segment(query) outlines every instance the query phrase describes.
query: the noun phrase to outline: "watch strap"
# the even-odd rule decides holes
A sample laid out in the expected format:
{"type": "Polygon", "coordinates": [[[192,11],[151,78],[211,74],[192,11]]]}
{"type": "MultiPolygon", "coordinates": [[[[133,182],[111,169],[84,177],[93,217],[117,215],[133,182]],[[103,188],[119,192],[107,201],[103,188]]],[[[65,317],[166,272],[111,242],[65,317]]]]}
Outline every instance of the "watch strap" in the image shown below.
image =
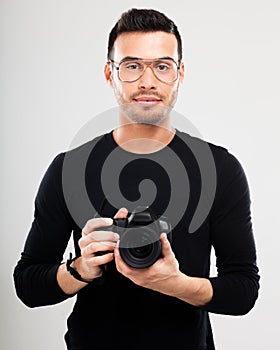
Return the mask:
{"type": "Polygon", "coordinates": [[[66,267],[68,272],[76,279],[83,282],[87,283],[91,283],[93,280],[89,280],[82,277],[78,272],[78,271],[71,266],[72,262],[76,260],[77,258],[78,257],[72,258],[72,254],[70,251],[70,255],[69,258],[66,262],[66,267]]]}

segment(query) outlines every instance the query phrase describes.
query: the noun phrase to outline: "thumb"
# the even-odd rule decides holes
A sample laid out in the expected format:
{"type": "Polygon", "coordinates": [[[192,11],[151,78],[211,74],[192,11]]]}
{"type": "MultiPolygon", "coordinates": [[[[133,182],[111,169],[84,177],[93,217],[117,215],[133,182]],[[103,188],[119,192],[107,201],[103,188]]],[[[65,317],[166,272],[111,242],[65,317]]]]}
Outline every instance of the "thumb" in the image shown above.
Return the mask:
{"type": "Polygon", "coordinates": [[[170,243],[167,238],[167,237],[166,233],[162,233],[160,237],[160,238],[162,245],[162,253],[163,257],[165,257],[167,258],[171,256],[172,255],[172,251],[170,243]]]}
{"type": "Polygon", "coordinates": [[[126,218],[128,214],[128,210],[125,208],[121,208],[121,210],[120,208],[116,214],[115,214],[114,218],[126,218]]]}

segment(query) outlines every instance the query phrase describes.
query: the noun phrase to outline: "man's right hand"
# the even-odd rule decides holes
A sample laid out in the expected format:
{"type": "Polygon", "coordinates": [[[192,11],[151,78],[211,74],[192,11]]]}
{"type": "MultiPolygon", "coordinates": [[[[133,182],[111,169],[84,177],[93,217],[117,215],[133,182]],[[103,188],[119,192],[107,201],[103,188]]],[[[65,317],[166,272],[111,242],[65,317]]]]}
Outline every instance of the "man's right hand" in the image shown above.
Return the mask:
{"type": "MultiPolygon", "coordinates": [[[[76,259],[73,262],[71,266],[76,269],[79,274],[86,280],[90,281],[101,276],[102,274],[102,270],[100,266],[106,264],[114,259],[114,249],[119,238],[119,236],[113,232],[102,230],[102,227],[107,227],[113,224],[113,220],[110,218],[95,218],[88,221],[82,231],[82,236],[78,243],[81,250],[81,256],[76,259]],[[104,252],[105,254],[94,255],[98,252],[104,252]],[[105,251],[113,251],[111,252],[107,252],[105,251]]],[[[76,279],[67,271],[65,262],[59,266],[57,273],[57,280],[60,287],[64,292],[64,293],[72,295],[88,284],[76,279]]],[[[125,218],[128,213],[127,209],[121,208],[113,218],[125,218]]]]}
{"type": "Polygon", "coordinates": [[[114,255],[113,251],[119,238],[117,234],[111,231],[103,231],[102,228],[113,224],[113,220],[110,218],[96,218],[88,221],[82,231],[82,236],[78,243],[81,250],[81,257],[75,260],[75,268],[83,278],[90,280],[100,277],[102,273],[100,266],[108,263],[114,259],[114,255]],[[96,254],[100,252],[106,252],[105,254],[96,254]]]}
{"type": "MultiPolygon", "coordinates": [[[[108,263],[114,259],[114,249],[119,238],[119,235],[111,231],[106,231],[102,230],[102,227],[107,227],[113,224],[113,220],[110,218],[96,218],[88,221],[82,231],[82,236],[78,243],[81,250],[81,257],[75,260],[75,268],[84,279],[91,280],[100,277],[102,274],[102,270],[100,266],[108,263]],[[105,254],[96,254],[102,252],[105,254]]],[[[127,209],[121,208],[113,218],[125,218],[128,213],[127,209]]]]}

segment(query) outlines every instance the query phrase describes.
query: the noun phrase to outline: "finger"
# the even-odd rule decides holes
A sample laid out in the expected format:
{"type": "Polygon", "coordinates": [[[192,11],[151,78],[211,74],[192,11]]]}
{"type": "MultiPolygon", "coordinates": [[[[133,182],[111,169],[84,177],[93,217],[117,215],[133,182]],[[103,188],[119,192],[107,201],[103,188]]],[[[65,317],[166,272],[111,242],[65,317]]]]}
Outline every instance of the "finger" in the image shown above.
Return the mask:
{"type": "Polygon", "coordinates": [[[117,245],[114,250],[114,252],[116,268],[119,272],[122,272],[123,269],[122,264],[122,259],[120,255],[119,245],[119,241],[118,240],[117,245]]]}
{"type": "Polygon", "coordinates": [[[79,239],[78,244],[81,249],[85,248],[85,247],[91,243],[96,242],[109,242],[114,243],[119,239],[119,235],[116,233],[109,231],[94,231],[94,232],[87,234],[89,235],[84,235],[79,239]]]}
{"type": "Polygon", "coordinates": [[[168,241],[166,233],[162,233],[160,236],[160,238],[162,246],[162,253],[163,257],[167,258],[172,257],[173,253],[169,240],[168,241]]]}
{"type": "Polygon", "coordinates": [[[117,233],[110,231],[98,231],[100,230],[89,233],[86,237],[89,240],[98,242],[99,241],[108,241],[115,242],[119,239],[119,235],[117,233]]]}
{"type": "Polygon", "coordinates": [[[118,241],[116,246],[114,250],[114,254],[116,267],[119,272],[123,274],[127,273],[128,272],[128,268],[131,269],[123,260],[120,254],[119,246],[120,242],[121,241],[118,241]]]}
{"type": "Polygon", "coordinates": [[[106,254],[98,256],[93,256],[93,257],[88,259],[89,264],[91,264],[93,266],[98,266],[106,264],[110,262],[114,259],[114,253],[110,253],[106,254]]]}
{"type": "Polygon", "coordinates": [[[87,257],[95,254],[98,252],[100,252],[113,251],[116,245],[115,243],[109,242],[101,242],[95,243],[95,242],[85,246],[85,247],[81,249],[81,252],[82,256],[87,257]]]}
{"type": "Polygon", "coordinates": [[[115,214],[114,218],[126,218],[128,214],[128,210],[125,208],[121,208],[121,210],[120,208],[116,214],[115,214]]]}
{"type": "Polygon", "coordinates": [[[120,266],[122,261],[119,251],[119,245],[120,241],[118,241],[114,250],[115,261],[117,269],[119,270],[119,266],[120,266]]]}
{"type": "Polygon", "coordinates": [[[112,218],[96,218],[88,220],[86,224],[82,230],[82,234],[84,235],[88,235],[90,232],[94,231],[99,228],[109,226],[113,224],[113,222],[112,218]]]}
{"type": "Polygon", "coordinates": [[[120,241],[118,240],[114,249],[114,252],[117,257],[119,257],[120,253],[119,255],[119,247],[120,241]]]}

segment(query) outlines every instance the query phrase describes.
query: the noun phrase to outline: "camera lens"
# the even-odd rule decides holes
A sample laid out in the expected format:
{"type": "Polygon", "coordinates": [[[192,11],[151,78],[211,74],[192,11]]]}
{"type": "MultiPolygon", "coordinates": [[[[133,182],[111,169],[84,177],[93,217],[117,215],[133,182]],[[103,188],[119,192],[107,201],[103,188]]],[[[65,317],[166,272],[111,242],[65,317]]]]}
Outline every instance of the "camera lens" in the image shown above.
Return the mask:
{"type": "Polygon", "coordinates": [[[137,258],[144,258],[150,255],[153,249],[152,244],[151,244],[143,246],[132,248],[128,248],[130,252],[130,254],[136,257],[137,258]]]}
{"type": "Polygon", "coordinates": [[[121,237],[120,244],[120,253],[123,259],[126,263],[132,267],[137,268],[145,268],[151,266],[161,255],[161,244],[159,240],[159,235],[153,230],[141,227],[139,228],[127,229],[121,237]]]}

